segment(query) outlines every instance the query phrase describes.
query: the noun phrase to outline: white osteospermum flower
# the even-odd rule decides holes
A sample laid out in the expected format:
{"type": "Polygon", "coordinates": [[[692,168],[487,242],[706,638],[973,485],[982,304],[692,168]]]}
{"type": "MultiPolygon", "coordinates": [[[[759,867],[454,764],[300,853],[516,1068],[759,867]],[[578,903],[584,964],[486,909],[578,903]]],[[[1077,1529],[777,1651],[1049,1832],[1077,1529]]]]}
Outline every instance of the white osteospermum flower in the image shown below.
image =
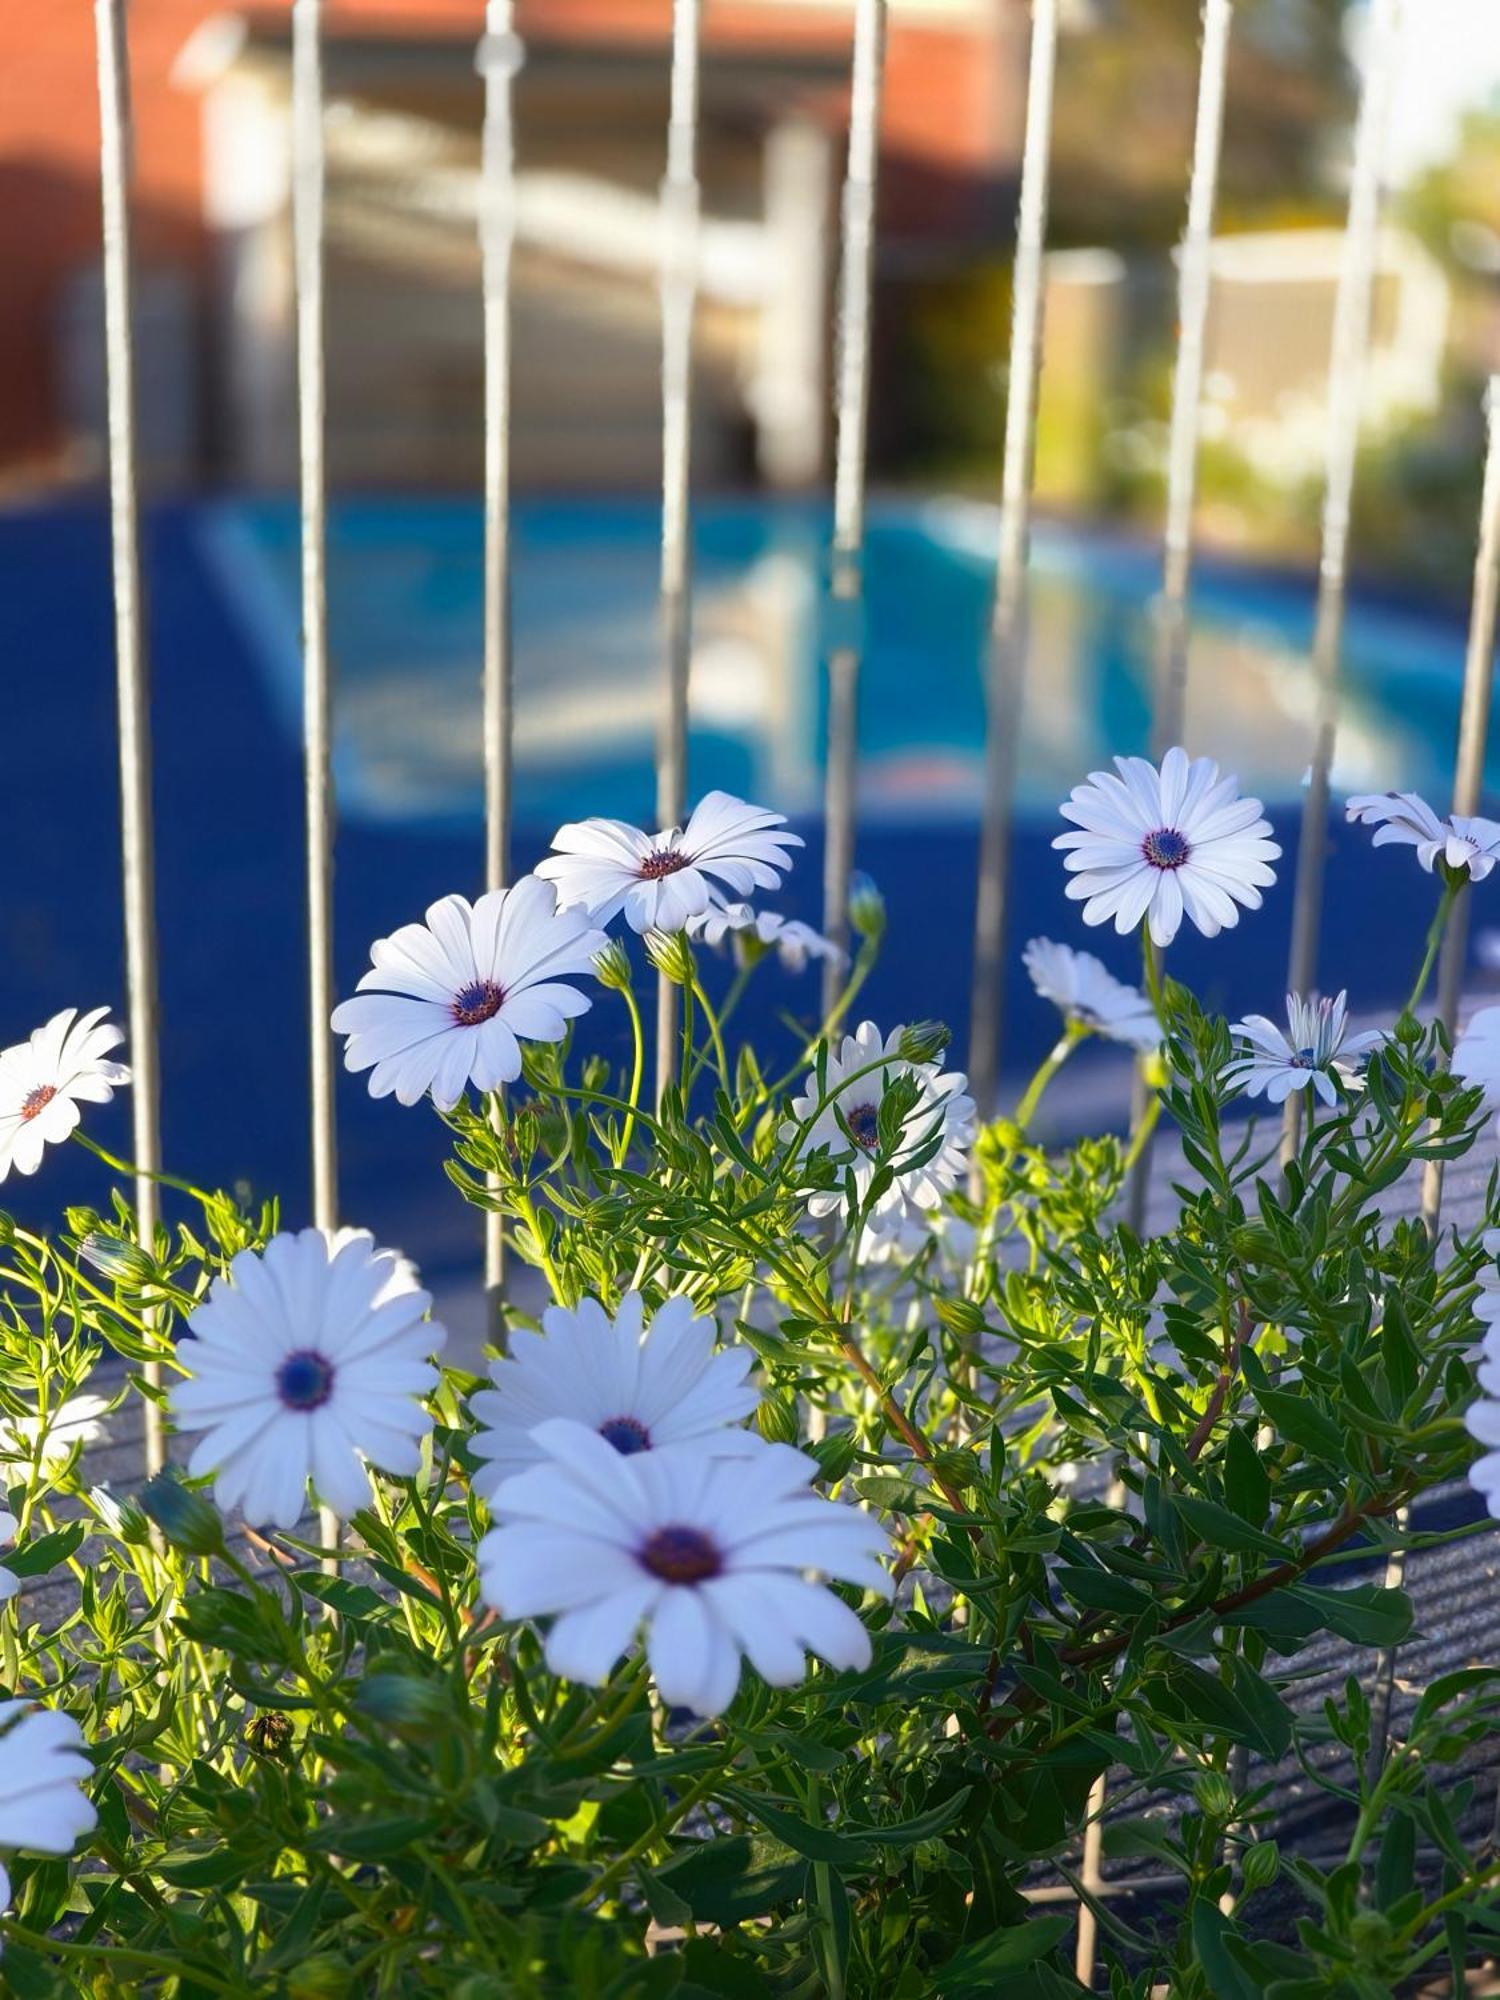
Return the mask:
{"type": "Polygon", "coordinates": [[[738,901],[688,920],[688,932],[716,950],[731,940],[740,961],[745,963],[756,949],[775,949],[783,967],[794,975],[803,971],[812,959],[842,964],[847,955],[812,926],[771,911],[755,911],[749,904],[738,901]]]}
{"type": "Polygon", "coordinates": [[[1067,1021],[1147,1053],[1160,1045],[1162,1031],[1149,1001],[1139,990],[1116,979],[1096,956],[1044,938],[1035,938],[1026,945],[1022,958],[1037,992],[1057,1006],[1067,1021]]]}
{"type": "Polygon", "coordinates": [[[961,1274],[972,1262],[979,1247],[980,1235],[978,1228],[945,1206],[932,1211],[910,1208],[867,1232],[860,1247],[861,1260],[868,1264],[907,1264],[931,1242],[935,1244],[934,1261],[937,1267],[953,1275],[961,1274]]]}
{"type": "Polygon", "coordinates": [[[1500,860],[1500,824],[1478,816],[1451,815],[1440,817],[1418,794],[1391,792],[1350,797],[1345,810],[1350,822],[1376,825],[1372,845],[1405,844],[1415,847],[1420,865],[1431,874],[1440,857],[1453,870],[1466,872],[1472,881],[1482,881],[1500,860]]]}
{"type": "Polygon", "coordinates": [[[1487,1107],[1500,1110],[1500,1006],[1477,1010],[1455,1043],[1451,1065],[1453,1073],[1469,1085],[1484,1088],[1487,1107]]]}
{"type": "Polygon", "coordinates": [[[91,1445],[105,1435],[103,1420],[112,1407],[108,1398],[87,1394],[70,1398],[44,1418],[36,1413],[0,1418],[0,1463],[16,1459],[38,1463],[38,1440],[40,1444],[39,1465],[44,1472],[53,1473],[65,1463],[75,1447],[91,1445]]]}
{"type": "MultiPolygon", "coordinates": [[[[876,1024],[867,1021],[827,1054],[825,1081],[821,1090],[816,1070],[808,1078],[802,1095],[791,1100],[792,1122],[782,1125],[781,1138],[791,1140],[800,1124],[812,1120],[801,1147],[807,1155],[823,1147],[842,1169],[851,1170],[862,1203],[874,1178],[879,1150],[879,1119],[883,1101],[900,1077],[915,1077],[920,1089],[916,1104],[904,1117],[899,1144],[889,1162],[895,1177],[868,1219],[874,1233],[888,1233],[910,1210],[934,1210],[966,1174],[976,1112],[962,1072],[941,1072],[936,1062],[914,1062],[899,1055],[903,1031],[897,1028],[883,1042],[876,1024]],[[931,1158],[921,1158],[936,1140],[938,1148],[931,1158]]],[[[842,1188],[813,1193],[809,1210],[815,1217],[831,1214],[843,1207],[844,1193],[842,1188]]]]}
{"type": "Polygon", "coordinates": [[[1347,1083],[1355,1078],[1357,1062],[1385,1039],[1379,1030],[1348,1034],[1346,993],[1342,991],[1332,1000],[1287,995],[1287,1032],[1266,1017],[1254,1014],[1235,1024],[1230,1031],[1249,1045],[1228,1071],[1229,1082],[1251,1094],[1264,1093],[1271,1103],[1283,1103],[1292,1091],[1312,1087],[1323,1102],[1331,1106],[1337,1102],[1336,1077],[1347,1083]]]}
{"type": "Polygon", "coordinates": [[[1238,923],[1239,907],[1260,908],[1262,890],[1276,879],[1270,864],[1280,853],[1258,799],[1240,797],[1234,777],[1220,778],[1218,763],[1175,747],[1167,751],[1160,768],[1139,757],[1115,758],[1118,775],[1100,771],[1075,788],[1060,812],[1078,828],[1055,838],[1053,846],[1066,852],[1065,867],[1073,873],[1067,896],[1084,902],[1084,923],[1099,924],[1111,919],[1122,935],[1145,921],[1158,948],[1171,944],[1185,914],[1206,937],[1238,923]]]}
{"type": "Polygon", "coordinates": [[[758,1436],[737,1426],[757,1407],[759,1393],[745,1381],[755,1356],[747,1346],[732,1346],[716,1352],[717,1323],[697,1315],[689,1298],[665,1299],[646,1327],[641,1294],[626,1293],[612,1320],[597,1299],[585,1298],[572,1310],[554,1306],[543,1313],[543,1335],[520,1329],[512,1335],[509,1354],[490,1363],[493,1388],[475,1393],[470,1406],[481,1427],[472,1442],[477,1455],[488,1462],[473,1478],[476,1490],[489,1499],[503,1479],[547,1457],[534,1435],[537,1426],[552,1418],[568,1418],[590,1427],[624,1456],[691,1441],[706,1453],[742,1453],[760,1448],[758,1436]]]}
{"type": "Polygon", "coordinates": [[[813,1493],[816,1462],[786,1445],[769,1444],[745,1459],[721,1459],[684,1445],[623,1458],[592,1430],[556,1419],[536,1433],[548,1460],[502,1483],[492,1503],[498,1525],[478,1545],[481,1595],[506,1618],[552,1617],[544,1648],[553,1673],[600,1686],[644,1625],[648,1660],[662,1701],[708,1718],[723,1713],[736,1695],[743,1655],[768,1684],[787,1687],[804,1677],[809,1650],[837,1669],[860,1668],[872,1657],[869,1635],[857,1615],[824,1586],[807,1580],[809,1571],[890,1594],[891,1580],[877,1559],[889,1543],[871,1515],[813,1493]]]}
{"type": "Polygon", "coordinates": [[[606,924],[622,911],[634,932],[676,932],[723,900],[722,889],[742,898],[755,889],[775,889],[790,863],[790,849],[803,845],[800,837],[785,830],[785,817],[713,790],[701,800],[682,829],[672,828],[654,835],[621,821],[599,818],[564,824],[553,839],[553,853],[538,865],[537,874],[555,883],[562,907],[583,906],[595,922],[606,924]]]}
{"type": "Polygon", "coordinates": [[[65,1141],[80,1122],[80,1103],[109,1103],[115,1089],[131,1082],[129,1069],[106,1057],[123,1039],[123,1031],[106,1020],[107,1007],[81,1015],[74,1008],[61,1010],[24,1042],[0,1052],[0,1183],[12,1167],[26,1176],[38,1170],[46,1144],[65,1141]]]}
{"type": "Polygon", "coordinates": [[[422,924],[410,924],[371,946],[372,969],[360,978],[357,995],[334,1009],[330,1026],[348,1038],[344,1062],[350,1070],[371,1070],[370,1093],[413,1104],[428,1090],[439,1109],[452,1110],[468,1085],[485,1094],[520,1076],[520,1040],[556,1042],[564,1038],[570,1020],[588,1011],[592,1001],[566,979],[592,973],[594,958],[608,940],[578,912],[560,910],[552,886],[529,875],[507,890],[490,891],[473,904],[454,894],[431,905],[422,924]]]}
{"type": "Polygon", "coordinates": [[[371,1501],[366,1461],[397,1477],[414,1475],[432,1419],[419,1400],[438,1380],[430,1358],[446,1341],[443,1326],[423,1317],[431,1302],[406,1259],[376,1247],[368,1231],[308,1229],[275,1236],[261,1253],[241,1251],[193,1314],[176,1353],[189,1374],[171,1393],[171,1410],[179,1430],[205,1432],[189,1463],[191,1477],[215,1473],[215,1500],[225,1513],[238,1508],[252,1525],[294,1526],[303,1513],[309,1479],[322,1501],[345,1519],[371,1501]]]}
{"type": "MultiPolygon", "coordinates": [[[[94,1828],[98,1815],[83,1786],[93,1772],[78,1725],[70,1715],[17,1699],[0,1701],[0,1847],[51,1855],[67,1855],[79,1837],[94,1828]]],[[[0,1908],[9,1903],[9,1877],[0,1884],[0,1908]]]]}

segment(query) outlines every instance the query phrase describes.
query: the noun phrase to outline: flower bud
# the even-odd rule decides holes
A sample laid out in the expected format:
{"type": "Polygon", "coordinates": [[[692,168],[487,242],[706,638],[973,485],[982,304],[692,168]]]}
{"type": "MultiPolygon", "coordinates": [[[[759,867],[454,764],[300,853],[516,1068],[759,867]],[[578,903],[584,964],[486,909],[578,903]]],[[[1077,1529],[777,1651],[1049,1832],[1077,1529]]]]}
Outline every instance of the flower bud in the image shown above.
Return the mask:
{"type": "Polygon", "coordinates": [[[90,1489],[89,1500],[104,1527],[129,1545],[144,1545],[150,1538],[150,1522],[138,1504],[131,1499],[119,1500],[103,1486],[90,1489]]]}
{"type": "Polygon", "coordinates": [[[1260,1841],[1245,1849],[1241,1862],[1243,1881],[1247,1893],[1268,1887],[1276,1878],[1279,1871],[1279,1850],[1276,1841],[1260,1841]]]}
{"type": "Polygon", "coordinates": [[[848,908],[851,925],[860,937],[874,941],[882,937],[886,927],[886,905],[883,897],[873,878],[863,871],[856,871],[850,879],[848,908]]]}
{"type": "Polygon", "coordinates": [[[125,1240],[96,1230],[85,1236],[78,1246],[78,1254],[81,1260],[112,1281],[145,1282],[152,1274],[152,1263],[137,1246],[125,1240]]]}
{"type": "Polygon", "coordinates": [[[263,1710],[253,1715],[245,1727],[244,1736],[247,1745],[254,1755],[268,1761],[287,1763],[294,1734],[294,1728],[289,1716],[280,1710],[263,1710]]]}
{"type": "Polygon", "coordinates": [[[854,1461],[856,1443],[853,1431],[843,1430],[831,1434],[807,1447],[820,1466],[819,1478],[835,1486],[847,1475],[854,1461]]]}
{"type": "Polygon", "coordinates": [[[929,1063],[937,1060],[946,1048],[951,1038],[950,1030],[942,1023],[930,1019],[908,1025],[901,1030],[898,1045],[898,1053],[904,1060],[915,1063],[929,1063]]]}
{"type": "Polygon", "coordinates": [[[1194,1795],[1199,1810],[1208,1818],[1226,1820],[1232,1815],[1234,1808],[1234,1796],[1232,1788],[1223,1774],[1213,1771],[1207,1771],[1200,1774],[1194,1786],[1194,1795]]]}
{"type": "Polygon", "coordinates": [[[594,958],[593,969],[600,983],[609,990],[628,991],[631,986],[631,969],[628,955],[622,942],[612,937],[594,958]]]}
{"type": "Polygon", "coordinates": [[[174,1471],[167,1470],[155,1474],[142,1489],[139,1496],[140,1510],[158,1527],[173,1546],[193,1555],[211,1556],[222,1552],[224,1544],[222,1522],[215,1508],[200,1494],[187,1487],[174,1471]]]}
{"type": "Polygon", "coordinates": [[[647,956],[652,965],[672,984],[685,987],[691,984],[695,975],[694,962],[685,932],[669,933],[652,929],[645,934],[644,943],[647,956]]]}
{"type": "Polygon", "coordinates": [[[966,1339],[971,1339],[984,1331],[985,1319],[983,1310],[974,1300],[958,1297],[947,1298],[939,1297],[936,1302],[938,1317],[949,1330],[966,1339]]]}
{"type": "Polygon", "coordinates": [[[755,1412],[757,1430],[769,1442],[777,1442],[795,1445],[798,1440],[798,1416],[795,1397],[781,1395],[766,1395],[755,1412]]]}
{"type": "Polygon", "coordinates": [[[350,1990],[351,1968],[343,1958],[328,1953],[304,1959],[288,1972],[286,1990],[290,2000],[345,2000],[350,1990]]]}

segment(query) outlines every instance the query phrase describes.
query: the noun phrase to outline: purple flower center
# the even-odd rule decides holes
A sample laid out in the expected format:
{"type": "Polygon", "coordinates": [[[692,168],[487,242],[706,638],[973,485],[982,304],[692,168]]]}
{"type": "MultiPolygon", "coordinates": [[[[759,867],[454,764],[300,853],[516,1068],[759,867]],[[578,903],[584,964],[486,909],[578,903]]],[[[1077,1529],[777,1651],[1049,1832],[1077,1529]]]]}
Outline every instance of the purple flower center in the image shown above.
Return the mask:
{"type": "Polygon", "coordinates": [[[680,871],[691,864],[691,857],[682,851],[674,849],[659,849],[645,856],[638,865],[638,872],[641,878],[647,880],[656,880],[680,871]]]}
{"type": "Polygon", "coordinates": [[[1162,827],[1149,832],[1142,842],[1142,855],[1151,866],[1164,870],[1174,870],[1184,865],[1191,855],[1191,845],[1182,833],[1172,828],[1162,827]]]}
{"type": "Polygon", "coordinates": [[[651,1449],[652,1440],[648,1429],[636,1419],[626,1416],[616,1416],[608,1419],[598,1426],[598,1434],[620,1454],[630,1456],[651,1449]]]}
{"type": "Polygon", "coordinates": [[[35,1119],[41,1112],[57,1095],[56,1086],[42,1085],[33,1089],[22,1102],[19,1115],[24,1122],[35,1119]]]}
{"type": "Polygon", "coordinates": [[[486,979],[475,982],[458,991],[451,1004],[451,1011],[456,1025],[471,1026],[482,1024],[495,1016],[503,1005],[506,997],[504,989],[494,981],[486,979]]]}
{"type": "Polygon", "coordinates": [[[845,1123],[851,1136],[857,1145],[867,1152],[876,1151],[879,1142],[878,1123],[878,1105],[866,1103],[848,1109],[844,1114],[845,1123]]]}
{"type": "Polygon", "coordinates": [[[721,1574],[722,1558],[714,1542],[701,1530],[687,1525],[668,1525],[656,1530],[639,1550],[637,1559],[648,1572],[662,1581],[678,1585],[692,1585],[721,1574]]]}
{"type": "Polygon", "coordinates": [[[311,1349],[296,1351],[286,1357],[275,1375],[277,1392],[284,1405],[291,1410],[309,1412],[324,1406],[332,1394],[335,1376],[333,1365],[320,1353],[311,1349]]]}
{"type": "Polygon", "coordinates": [[[1315,1051],[1309,1047],[1296,1052],[1291,1058],[1289,1066],[1305,1069],[1311,1069],[1317,1067],[1317,1060],[1315,1051]]]}

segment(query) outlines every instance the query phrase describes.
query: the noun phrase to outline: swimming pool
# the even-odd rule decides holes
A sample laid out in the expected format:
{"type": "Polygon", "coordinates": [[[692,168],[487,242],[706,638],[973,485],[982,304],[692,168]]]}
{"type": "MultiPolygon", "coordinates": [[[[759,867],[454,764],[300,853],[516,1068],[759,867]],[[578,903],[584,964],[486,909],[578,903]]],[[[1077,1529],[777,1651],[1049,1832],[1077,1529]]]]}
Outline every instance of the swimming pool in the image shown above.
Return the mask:
{"type": "MultiPolygon", "coordinates": [[[[483,522],[472,503],[373,500],[338,505],[330,527],[330,635],[337,674],[341,809],[387,824],[475,822],[482,804],[479,738],[483,522]]],[[[661,654],[656,615],[659,512],[651,501],[522,501],[515,512],[516,821],[541,833],[579,813],[649,816],[651,747],[661,654]]],[[[691,792],[723,785],[805,818],[819,809],[824,726],[818,618],[829,523],[816,505],[711,499],[695,510],[691,792]]],[[[861,699],[861,813],[867,819],[973,820],[980,799],[983,722],[981,672],[996,536],[994,511],[976,504],[884,502],[873,507],[868,533],[866,649],[861,699]]],[[[1044,524],[1034,536],[1030,673],[1018,768],[1020,812],[1049,816],[1074,781],[1113,753],[1146,747],[1158,556],[1149,547],[1044,524]]],[[[1187,741],[1237,769],[1246,786],[1273,803],[1295,800],[1312,739],[1311,582],[1206,562],[1195,579],[1187,741]]],[[[1413,786],[1443,798],[1450,784],[1463,649],[1457,625],[1357,598],[1350,608],[1335,792],[1413,786]]],[[[206,510],[198,528],[204,559],[242,618],[286,728],[299,729],[298,526],[290,505],[234,503],[206,510]]]]}

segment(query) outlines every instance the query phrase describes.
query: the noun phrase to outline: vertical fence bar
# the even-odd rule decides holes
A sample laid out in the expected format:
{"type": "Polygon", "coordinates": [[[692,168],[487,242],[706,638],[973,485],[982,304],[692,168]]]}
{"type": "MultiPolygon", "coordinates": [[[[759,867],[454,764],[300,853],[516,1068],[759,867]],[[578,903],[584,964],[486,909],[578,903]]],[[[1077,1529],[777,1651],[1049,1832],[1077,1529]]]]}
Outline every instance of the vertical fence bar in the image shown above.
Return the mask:
{"type": "Polygon", "coordinates": [[[1179,333],[1173,381],[1167,478],[1163,581],[1157,607],[1153,750],[1157,757],[1180,738],[1184,727],[1188,658],[1188,618],[1207,321],[1211,294],[1212,236],[1219,178],[1228,57],[1233,8],[1231,0],[1204,0],[1203,42],[1187,222],[1180,254],[1178,295],[1179,333]]]}
{"type": "MultiPolygon", "coordinates": [[[[1397,63],[1401,0],[1371,0],[1367,61],[1356,128],[1347,224],[1333,317],[1321,547],[1312,665],[1317,705],[1316,734],[1299,838],[1287,989],[1305,995],[1315,981],[1328,827],[1331,764],[1335,744],[1351,498],[1359,438],[1361,403],[1368,353],[1383,190],[1384,143],[1397,63]]],[[[1284,1131],[1287,1145],[1295,1144],[1300,1094],[1293,1092],[1287,1102],[1284,1131]]]]}
{"type": "MultiPolygon", "coordinates": [[[[825,792],[824,929],[841,950],[849,943],[848,892],[853,859],[858,755],[858,684],[862,649],[863,559],[876,205],[887,8],[886,0],[856,0],[852,59],[848,155],[842,199],[842,247],[838,291],[836,422],[833,527],[829,587],[828,704],[825,792]]],[[[836,959],[824,966],[823,995],[825,1009],[834,1004],[843,976],[836,959]]]]}
{"type": "MultiPolygon", "coordinates": [[[[1188,674],[1189,608],[1207,323],[1212,291],[1212,241],[1221,158],[1228,59],[1233,13],[1232,0],[1203,0],[1203,36],[1187,216],[1178,262],[1178,339],[1173,376],[1167,468],[1162,588],[1154,604],[1154,678],[1151,748],[1156,758],[1180,740],[1184,730],[1188,674]]],[[[1152,1148],[1149,1134],[1138,1154],[1127,1190],[1126,1217],[1138,1231],[1143,1224],[1150,1181],[1152,1148]]],[[[1133,1088],[1132,1129],[1139,1129],[1151,1102],[1144,1065],[1138,1065],[1133,1088]]]]}
{"type": "MultiPolygon", "coordinates": [[[[482,255],[484,384],[484,590],[483,743],[485,802],[485,887],[490,890],[505,888],[509,880],[512,809],[513,729],[513,674],[510,565],[511,273],[515,228],[513,86],[523,53],[513,29],[513,0],[487,0],[479,62],[485,94],[479,217],[482,255]]],[[[488,1326],[493,1338],[503,1334],[504,1233],[498,1209],[485,1216],[485,1279],[488,1326]]]]}
{"type": "MultiPolygon", "coordinates": [[[[159,1216],[158,1183],[151,1177],[161,1170],[159,1123],[160,1080],[151,740],[139,545],[130,203],[132,128],[126,0],[96,0],[95,17],[101,133],[102,234],[111,537],[116,652],[125,947],[137,1225],[141,1243],[150,1247],[159,1216]]],[[[166,1456],[160,1407],[148,1399],[145,1410],[145,1454],[148,1473],[160,1470],[166,1456]]],[[[160,1385],[160,1364],[146,1363],[146,1381],[160,1385]]]]}
{"type": "MultiPolygon", "coordinates": [[[[658,825],[680,825],[685,810],[691,629],[690,485],[693,338],[697,298],[700,192],[697,175],[702,0],[673,0],[670,99],[666,171],[661,190],[662,263],[661,267],[663,500],[660,593],[665,665],[664,696],[658,742],[656,782],[658,825]]],[[[664,976],[658,982],[656,1073],[658,1096],[674,1076],[676,1064],[676,991],[664,976]]]]}
{"type": "MultiPolygon", "coordinates": [[[[1497,608],[1500,604],[1500,376],[1491,376],[1485,398],[1486,448],[1479,528],[1451,810],[1461,816],[1477,814],[1481,802],[1492,705],[1497,608]]],[[[1452,909],[1439,960],[1436,1014],[1450,1037],[1455,1029],[1467,952],[1470,898],[1460,895],[1452,909]]],[[[1443,1164],[1435,1159],[1426,1165],[1423,1189],[1423,1217],[1431,1234],[1436,1235],[1443,1189],[1443,1164]]]]}
{"type": "MultiPolygon", "coordinates": [[[[334,1002],[332,920],[334,809],[331,758],[331,681],[327,634],[325,398],[326,343],[324,281],[326,160],[323,123],[322,0],[292,0],[292,78],[293,224],[297,333],[303,665],[303,702],[309,986],[309,1048],[314,1224],[323,1229],[337,1228],[338,1214],[334,1047],[329,1022],[334,1002]]],[[[320,1509],[321,1534],[328,1545],[338,1540],[339,1524],[331,1509],[320,1509]]]]}
{"type": "Polygon", "coordinates": [[[1057,0],[1034,0],[1013,283],[1013,306],[1002,475],[998,557],[986,663],[987,720],[980,825],[968,1068],[971,1088],[982,1112],[994,1109],[1003,1030],[1004,960],[1016,750],[1024,687],[1030,510],[1045,287],[1044,263],[1058,18],[1057,0]]]}
{"type": "Polygon", "coordinates": [[[332,928],[333,806],[331,759],[331,687],[327,627],[326,540],[324,234],[325,164],[320,0],[292,0],[293,223],[297,312],[297,371],[299,412],[306,840],[313,1215],[317,1226],[333,1229],[338,1221],[333,1045],[329,1024],[333,1003],[332,928]]]}

